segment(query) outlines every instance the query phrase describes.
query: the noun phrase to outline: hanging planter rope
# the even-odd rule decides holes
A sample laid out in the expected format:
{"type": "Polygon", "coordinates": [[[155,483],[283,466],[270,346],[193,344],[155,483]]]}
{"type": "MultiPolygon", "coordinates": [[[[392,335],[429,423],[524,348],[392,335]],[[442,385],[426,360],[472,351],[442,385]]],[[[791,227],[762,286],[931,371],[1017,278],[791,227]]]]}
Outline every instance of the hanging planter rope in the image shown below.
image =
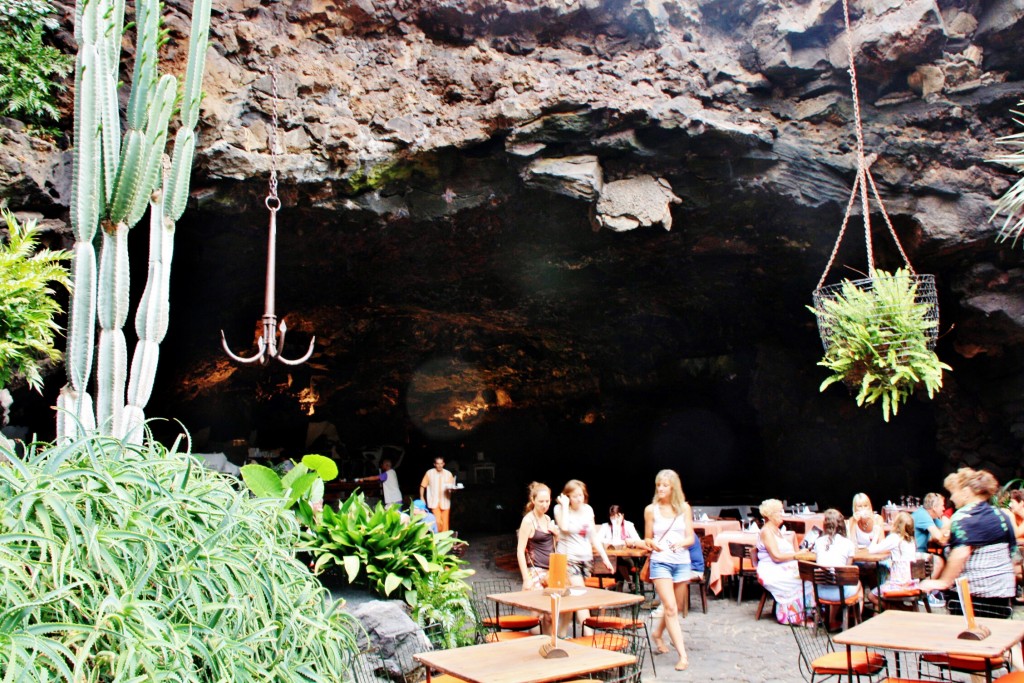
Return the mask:
{"type": "Polygon", "coordinates": [[[857,405],[869,405],[880,401],[886,421],[921,383],[931,396],[942,384],[942,370],[951,368],[939,361],[933,350],[938,336],[938,301],[934,276],[916,274],[891,223],[870,170],[878,155],[865,155],[862,122],[847,0],[843,4],[857,146],[857,173],[837,240],[812,297],[815,316],[826,356],[819,364],[831,370],[833,374],[822,383],[821,391],[839,380],[853,390],[858,390],[857,405]],[[826,286],[825,282],[832,268],[858,196],[861,202],[869,277],[826,286]],[[875,269],[870,219],[869,187],[905,266],[892,274],[875,269]]]}

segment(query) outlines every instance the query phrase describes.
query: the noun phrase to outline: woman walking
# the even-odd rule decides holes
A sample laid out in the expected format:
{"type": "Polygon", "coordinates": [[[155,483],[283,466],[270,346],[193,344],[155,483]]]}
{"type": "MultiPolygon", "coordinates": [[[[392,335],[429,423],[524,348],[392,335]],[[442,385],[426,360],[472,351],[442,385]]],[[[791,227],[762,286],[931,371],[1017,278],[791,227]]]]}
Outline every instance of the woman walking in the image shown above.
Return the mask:
{"type": "MultiPolygon", "coordinates": [[[[554,518],[559,530],[558,552],[566,554],[570,586],[585,586],[585,578],[592,575],[595,550],[604,563],[608,573],[613,573],[614,569],[600,540],[593,509],[588,503],[588,494],[585,484],[581,481],[573,479],[566,483],[554,509],[554,518]]],[[[581,624],[590,615],[586,609],[575,613],[581,624]]],[[[563,622],[558,630],[564,631],[568,624],[563,622]]]]}
{"type": "Polygon", "coordinates": [[[528,486],[529,496],[518,533],[517,556],[524,591],[546,588],[550,554],[554,548],[554,544],[558,537],[558,528],[547,514],[551,500],[551,490],[546,484],[533,482],[528,486]]]}
{"type": "Polygon", "coordinates": [[[650,563],[650,576],[662,605],[662,617],[651,633],[658,655],[669,652],[663,640],[663,634],[667,630],[669,637],[679,656],[675,669],[681,671],[688,667],[688,658],[685,648],[683,634],[678,620],[679,606],[686,595],[687,585],[691,575],[689,546],[694,542],[692,511],[685,499],[678,474],[674,471],[665,469],[656,474],[654,499],[645,509],[645,546],[651,550],[650,563]]]}

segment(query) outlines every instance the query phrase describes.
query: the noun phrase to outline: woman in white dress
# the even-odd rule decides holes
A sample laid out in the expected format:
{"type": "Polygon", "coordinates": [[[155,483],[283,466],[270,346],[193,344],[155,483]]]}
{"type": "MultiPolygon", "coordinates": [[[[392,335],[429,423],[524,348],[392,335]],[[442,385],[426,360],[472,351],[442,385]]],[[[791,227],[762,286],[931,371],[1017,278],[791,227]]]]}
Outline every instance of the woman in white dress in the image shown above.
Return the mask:
{"type": "Polygon", "coordinates": [[[784,506],[779,499],[766,499],[759,507],[759,512],[766,521],[760,533],[756,549],[758,560],[757,572],[759,581],[765,589],[769,591],[776,601],[776,619],[782,623],[803,623],[805,605],[809,602],[805,594],[803,583],[800,579],[795,550],[791,536],[784,535],[781,530],[784,506]]]}

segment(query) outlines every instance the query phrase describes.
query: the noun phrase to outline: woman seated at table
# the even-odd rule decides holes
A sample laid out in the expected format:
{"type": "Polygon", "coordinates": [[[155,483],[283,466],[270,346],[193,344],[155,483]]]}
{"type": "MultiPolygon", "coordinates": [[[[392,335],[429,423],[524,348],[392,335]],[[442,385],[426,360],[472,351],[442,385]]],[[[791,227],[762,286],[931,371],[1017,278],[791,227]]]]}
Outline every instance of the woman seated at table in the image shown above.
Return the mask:
{"type": "MultiPolygon", "coordinates": [[[[816,539],[814,547],[816,565],[827,567],[839,567],[852,565],[856,548],[852,541],[846,537],[846,521],[840,511],[831,507],[824,512],[823,533],[816,539]]],[[[818,596],[822,601],[839,602],[857,595],[862,591],[860,583],[855,586],[842,586],[842,596],[840,592],[840,586],[818,586],[818,596]]],[[[833,608],[830,615],[831,626],[836,625],[838,612],[833,608]]]]}
{"type": "Polygon", "coordinates": [[[881,516],[875,513],[870,498],[864,493],[858,493],[853,496],[852,507],[853,513],[847,524],[847,537],[855,543],[855,547],[866,548],[873,544],[881,543],[884,536],[884,522],[881,516]]]}
{"type": "MultiPolygon", "coordinates": [[[[609,522],[601,525],[598,535],[600,542],[606,546],[615,547],[638,547],[643,545],[643,540],[638,533],[633,523],[626,520],[619,505],[611,505],[609,509],[609,522]]],[[[615,557],[613,561],[617,573],[622,579],[627,581],[631,580],[636,564],[633,557],[615,557]]]]}
{"type": "Polygon", "coordinates": [[[810,601],[804,591],[803,583],[800,578],[796,558],[796,553],[791,536],[784,535],[781,530],[784,507],[779,499],[766,499],[759,507],[759,511],[764,520],[764,525],[760,532],[756,550],[758,559],[757,572],[759,581],[765,589],[769,591],[776,601],[776,618],[781,623],[802,623],[805,615],[805,607],[810,601]]]}
{"type": "MultiPolygon", "coordinates": [[[[937,579],[924,581],[919,585],[923,591],[948,590],[953,587],[955,580],[962,575],[968,578],[971,597],[975,605],[1009,607],[1016,590],[1011,552],[1016,545],[1016,537],[1011,513],[994,508],[988,501],[999,490],[999,484],[991,472],[964,467],[946,477],[943,484],[950,492],[950,497],[957,509],[952,518],[949,543],[950,550],[945,567],[937,579]]],[[[946,600],[956,596],[950,593],[946,600]]]]}
{"type": "Polygon", "coordinates": [[[1007,505],[1012,514],[1015,527],[1015,532],[1016,540],[1018,545],[1024,545],[1024,489],[1014,489],[1008,492],[1007,505]]]}
{"type": "Polygon", "coordinates": [[[874,555],[887,555],[885,562],[889,572],[888,579],[878,588],[872,590],[868,595],[869,600],[877,607],[879,594],[890,590],[905,589],[911,584],[911,564],[916,559],[917,551],[914,529],[914,521],[910,513],[900,512],[892,519],[892,530],[880,543],[869,546],[868,552],[874,555]]]}

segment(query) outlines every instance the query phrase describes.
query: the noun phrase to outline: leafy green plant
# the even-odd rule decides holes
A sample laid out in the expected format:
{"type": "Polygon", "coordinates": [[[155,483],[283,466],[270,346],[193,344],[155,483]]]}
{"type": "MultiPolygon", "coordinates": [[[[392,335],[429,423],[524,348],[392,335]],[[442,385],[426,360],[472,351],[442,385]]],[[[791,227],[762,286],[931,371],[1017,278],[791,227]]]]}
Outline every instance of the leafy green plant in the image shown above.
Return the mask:
{"type": "Polygon", "coordinates": [[[411,609],[411,617],[422,629],[439,623],[443,647],[450,648],[466,646],[476,643],[476,616],[469,594],[470,586],[454,574],[463,570],[453,566],[441,571],[414,578],[412,589],[406,592],[405,599],[411,609]]]}
{"type": "Polygon", "coordinates": [[[16,117],[31,123],[59,120],[60,114],[55,102],[57,93],[66,89],[63,79],[70,73],[74,64],[74,58],[43,42],[44,34],[57,28],[57,22],[53,16],[53,6],[42,0],[0,0],[0,18],[4,23],[4,30],[0,32],[0,114],[16,117]]]}
{"type": "MultiPolygon", "coordinates": [[[[1014,247],[1024,231],[1024,176],[1016,181],[998,201],[995,209],[989,220],[993,221],[1001,214],[1005,216],[997,237],[997,241],[1004,241],[1012,239],[1014,247]]],[[[998,138],[997,143],[1011,148],[1013,151],[994,157],[990,161],[1008,166],[1020,173],[1024,173],[1024,132],[998,138]]],[[[1024,126],[1024,121],[1018,118],[1014,122],[1024,126]]],[[[1018,104],[1024,106],[1024,100],[1018,104]]],[[[1019,116],[1021,112],[1013,112],[1019,116]]]]}
{"type": "Polygon", "coordinates": [[[40,363],[44,358],[55,362],[62,356],[53,344],[55,335],[60,329],[53,318],[62,310],[54,297],[53,283],[69,287],[69,273],[63,263],[71,257],[66,251],[38,250],[38,229],[35,221],[30,221],[22,227],[11,212],[4,208],[2,213],[10,235],[5,243],[0,242],[0,389],[8,386],[13,376],[23,376],[31,388],[41,392],[42,382],[40,363]]]}
{"type": "Polygon", "coordinates": [[[135,447],[96,435],[57,445],[31,445],[26,455],[3,451],[9,462],[0,467],[0,626],[0,672],[6,672],[5,681],[178,681],[182,682],[273,681],[304,683],[338,680],[358,650],[354,635],[361,627],[343,612],[294,554],[300,532],[295,515],[285,510],[279,500],[255,498],[235,489],[230,480],[201,466],[194,458],[158,446],[135,447]]]}
{"type": "Polygon", "coordinates": [[[275,469],[257,464],[249,464],[241,467],[241,474],[245,483],[256,496],[283,499],[286,509],[299,504],[300,517],[307,525],[312,523],[312,505],[322,502],[324,493],[324,482],[334,480],[338,474],[338,468],[332,459],[316,454],[307,454],[286,473],[282,476],[275,469]]]}
{"type": "Polygon", "coordinates": [[[356,491],[336,511],[329,507],[324,508],[321,522],[312,526],[312,535],[305,545],[317,558],[313,569],[318,572],[335,564],[342,566],[348,583],[367,586],[370,590],[383,596],[389,596],[401,587],[398,597],[413,589],[416,580],[434,573],[446,573],[452,579],[463,579],[472,574],[472,570],[463,570],[464,561],[452,554],[452,549],[461,542],[449,532],[434,534],[422,522],[409,520],[396,506],[385,507],[380,501],[371,509],[362,493],[356,491]]]}
{"type": "Polygon", "coordinates": [[[930,398],[942,384],[942,371],[952,369],[940,361],[930,346],[931,332],[937,325],[937,321],[929,318],[929,304],[917,301],[917,284],[906,269],[900,269],[894,274],[871,269],[871,288],[863,288],[847,280],[833,298],[823,298],[819,309],[810,308],[818,318],[818,326],[828,330],[831,344],[819,364],[833,373],[821,383],[820,391],[839,381],[858,392],[856,400],[859,407],[881,402],[885,421],[898,412],[899,405],[907,400],[918,385],[924,385],[930,398]]]}

